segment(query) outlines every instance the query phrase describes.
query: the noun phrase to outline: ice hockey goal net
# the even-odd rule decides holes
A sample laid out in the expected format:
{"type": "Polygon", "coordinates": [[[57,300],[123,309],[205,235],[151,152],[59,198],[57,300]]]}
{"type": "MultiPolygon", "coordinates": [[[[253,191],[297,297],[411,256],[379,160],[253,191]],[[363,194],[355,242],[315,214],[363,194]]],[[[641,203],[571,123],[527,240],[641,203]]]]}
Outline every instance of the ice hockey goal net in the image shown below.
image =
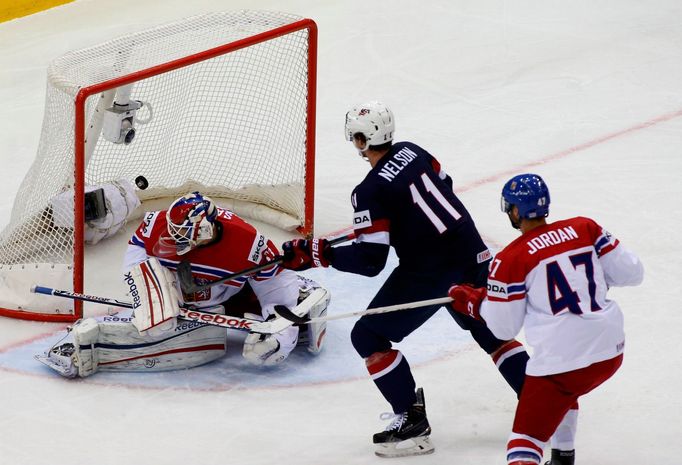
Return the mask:
{"type": "Polygon", "coordinates": [[[71,52],[53,61],[48,70],[48,82],[43,127],[36,158],[18,191],[9,223],[0,236],[0,315],[51,321],[72,321],[82,316],[81,303],[30,294],[30,285],[37,284],[83,292],[84,220],[84,192],[87,186],[95,186],[121,179],[133,180],[143,174],[150,186],[137,192],[141,200],[176,197],[197,189],[209,196],[252,206],[250,211],[281,227],[311,234],[313,221],[314,140],[317,30],[314,21],[283,13],[256,11],[240,11],[201,15],[116,39],[87,49],[71,52]],[[134,119],[135,136],[130,143],[115,143],[106,134],[113,104],[141,102],[134,119]],[[66,194],[75,207],[65,214],[52,207],[54,197],[66,194]]]}

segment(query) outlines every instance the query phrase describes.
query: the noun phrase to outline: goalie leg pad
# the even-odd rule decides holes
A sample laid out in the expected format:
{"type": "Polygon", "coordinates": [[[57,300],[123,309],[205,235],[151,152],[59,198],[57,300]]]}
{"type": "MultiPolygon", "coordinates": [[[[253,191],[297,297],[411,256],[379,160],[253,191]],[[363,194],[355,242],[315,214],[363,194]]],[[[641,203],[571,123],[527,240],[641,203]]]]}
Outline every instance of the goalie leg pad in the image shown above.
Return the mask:
{"type": "MultiPolygon", "coordinates": [[[[311,318],[321,317],[326,315],[331,296],[330,292],[319,285],[315,281],[299,276],[299,286],[300,294],[298,306],[308,308],[307,315],[311,318]]],[[[305,345],[308,351],[314,354],[318,354],[322,349],[326,333],[327,321],[302,325],[301,332],[299,338],[299,345],[305,345]]]]}
{"type": "Polygon", "coordinates": [[[57,345],[49,349],[42,354],[38,354],[33,357],[50,368],[56,371],[62,376],[69,378],[74,378],[78,377],[78,369],[73,356],[75,349],[73,343],[62,343],[64,344],[57,345]]]}
{"type": "Polygon", "coordinates": [[[95,347],[99,331],[98,322],[93,318],[77,321],[69,330],[69,333],[60,342],[43,353],[35,356],[37,360],[67,378],[86,377],[97,371],[97,351],[95,347]]]}
{"type": "Polygon", "coordinates": [[[224,328],[193,322],[183,322],[163,336],[151,337],[141,336],[134,327],[128,326],[121,335],[112,327],[108,326],[100,329],[101,335],[98,354],[100,370],[111,371],[163,371],[190,368],[210,362],[224,356],[227,348],[227,332],[224,328]],[[129,338],[130,342],[121,343],[129,338]]]}
{"type": "Polygon", "coordinates": [[[223,328],[190,321],[180,323],[177,327],[156,336],[141,335],[132,323],[132,318],[129,313],[83,320],[73,327],[72,331],[62,343],[36,358],[66,377],[87,377],[98,371],[162,371],[189,368],[208,363],[225,355],[227,331],[223,328]]]}

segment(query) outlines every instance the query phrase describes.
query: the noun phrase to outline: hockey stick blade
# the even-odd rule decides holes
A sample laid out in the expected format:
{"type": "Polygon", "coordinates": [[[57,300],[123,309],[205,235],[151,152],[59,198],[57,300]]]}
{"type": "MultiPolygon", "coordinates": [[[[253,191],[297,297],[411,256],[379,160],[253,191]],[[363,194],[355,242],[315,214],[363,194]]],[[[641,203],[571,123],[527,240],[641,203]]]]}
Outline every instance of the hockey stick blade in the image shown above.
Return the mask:
{"type": "MultiPolygon", "coordinates": [[[[280,263],[284,260],[284,256],[276,256],[273,260],[238,272],[232,273],[220,279],[203,284],[197,284],[192,276],[191,263],[186,260],[181,261],[178,265],[176,270],[178,278],[182,291],[186,293],[194,293],[202,291],[214,286],[246,275],[250,275],[259,272],[272,266],[280,263]]],[[[351,240],[355,237],[353,232],[349,234],[328,241],[330,245],[334,245],[351,240]]]]}
{"type": "Polygon", "coordinates": [[[277,314],[283,318],[292,322],[296,324],[306,324],[311,321],[309,316],[299,316],[294,313],[287,307],[283,305],[275,305],[274,309],[277,314]]]}

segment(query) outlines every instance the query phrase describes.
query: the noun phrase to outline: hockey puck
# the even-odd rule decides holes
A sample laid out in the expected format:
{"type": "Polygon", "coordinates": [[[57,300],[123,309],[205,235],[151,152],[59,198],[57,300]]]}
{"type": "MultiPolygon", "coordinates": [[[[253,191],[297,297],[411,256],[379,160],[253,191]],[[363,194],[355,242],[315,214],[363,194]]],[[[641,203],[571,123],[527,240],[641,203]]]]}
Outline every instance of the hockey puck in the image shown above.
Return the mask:
{"type": "Polygon", "coordinates": [[[150,185],[145,177],[140,175],[135,179],[135,183],[137,187],[141,190],[144,190],[150,185]]]}

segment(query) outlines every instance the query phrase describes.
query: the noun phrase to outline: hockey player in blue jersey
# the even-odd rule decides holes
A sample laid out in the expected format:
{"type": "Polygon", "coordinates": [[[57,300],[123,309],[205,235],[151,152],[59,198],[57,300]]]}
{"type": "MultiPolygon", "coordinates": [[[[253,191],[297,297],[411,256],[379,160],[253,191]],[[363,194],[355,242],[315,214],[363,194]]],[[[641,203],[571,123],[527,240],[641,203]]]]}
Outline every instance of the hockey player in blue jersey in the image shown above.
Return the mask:
{"type": "MultiPolygon", "coordinates": [[[[470,215],[453,191],[451,178],[444,172],[436,159],[418,145],[408,142],[393,143],[394,121],[392,111],[380,102],[371,102],[354,107],[346,114],[346,137],[372,166],[365,179],[354,189],[351,199],[354,209],[353,222],[356,242],[348,246],[332,248],[325,239],[295,240],[283,243],[284,266],[294,270],[331,266],[338,270],[368,276],[376,276],[385,267],[390,246],[394,247],[399,263],[370,303],[370,308],[399,304],[445,296],[452,282],[485,285],[491,253],[481,238],[470,215]]],[[[377,455],[385,457],[428,454],[434,450],[429,438],[431,430],[426,414],[422,388],[417,388],[406,357],[391,344],[399,342],[425,322],[439,310],[440,304],[413,310],[363,316],[357,321],[351,333],[353,346],[365,361],[370,376],[393,409],[392,421],[384,431],[373,435],[377,455]]],[[[475,340],[493,359],[506,380],[518,394],[523,383],[527,354],[520,342],[498,340],[481,322],[448,309],[459,325],[470,332],[475,340]]]]}

